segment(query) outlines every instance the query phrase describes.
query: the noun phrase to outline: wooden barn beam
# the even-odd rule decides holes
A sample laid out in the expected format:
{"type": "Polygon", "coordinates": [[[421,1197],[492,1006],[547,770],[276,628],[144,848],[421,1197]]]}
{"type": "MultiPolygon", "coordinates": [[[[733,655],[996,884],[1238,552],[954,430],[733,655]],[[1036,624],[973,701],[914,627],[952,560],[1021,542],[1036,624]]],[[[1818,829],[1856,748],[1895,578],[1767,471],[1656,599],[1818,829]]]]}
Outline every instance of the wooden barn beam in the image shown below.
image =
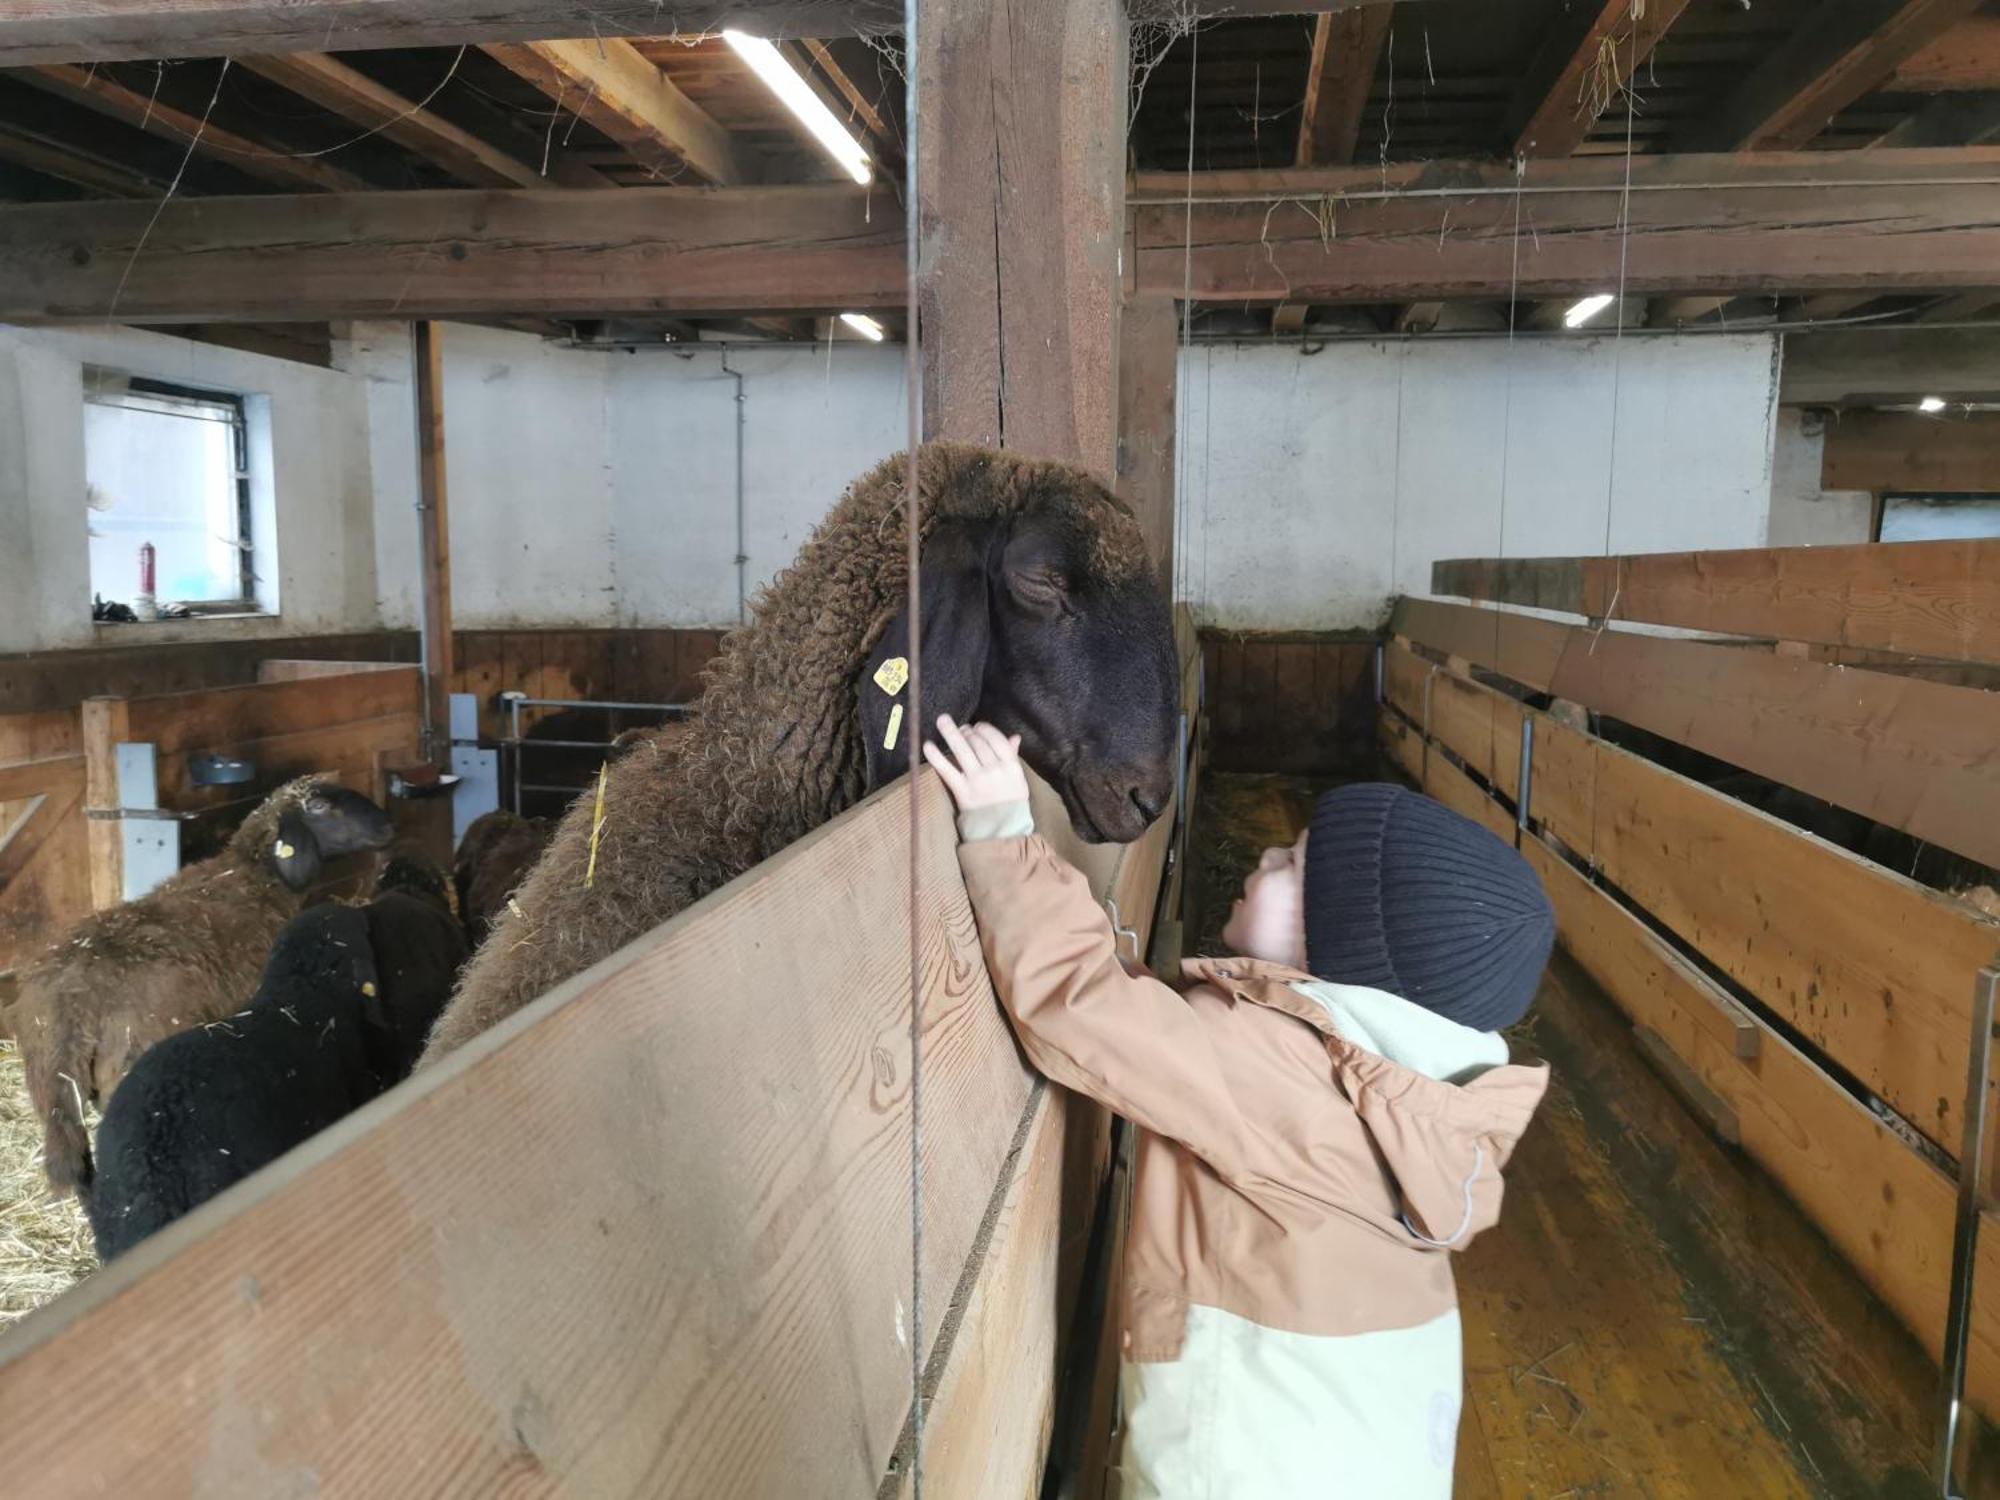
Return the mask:
{"type": "Polygon", "coordinates": [[[1127,27],[1121,0],[928,0],[919,20],[919,97],[926,101],[920,169],[924,279],[920,289],[926,424],[930,435],[980,442],[1080,464],[1107,479],[1114,474],[1118,418],[1119,249],[1123,241],[1127,27]]]}
{"type": "MultiPolygon", "coordinates": [[[[687,36],[733,27],[772,38],[884,35],[900,31],[904,14],[900,0],[285,0],[0,0],[0,66],[323,50],[341,51],[534,41],[555,37],[687,36]]],[[[1251,17],[1296,13],[1302,0],[1209,0],[1196,8],[1202,15],[1251,17]]],[[[1133,19],[1184,17],[1185,0],[1134,0],[1129,9],[1133,19]]],[[[1390,0],[1318,0],[1313,9],[1343,10],[1390,0]]]]}
{"type": "Polygon", "coordinates": [[[1930,393],[1952,401],[2000,402],[2000,343],[1985,329],[1874,328],[1859,327],[1786,335],[1778,396],[1782,404],[1809,406],[1861,406],[1911,400],[1930,393]]]}
{"type": "Polygon", "coordinates": [[[2000,282],[2000,188],[1981,184],[2000,171],[2000,150],[1968,149],[1871,153],[1860,168],[1852,152],[1640,158],[1633,163],[1628,219],[1622,159],[1581,157],[1529,163],[1520,187],[1532,208],[1534,231],[1515,251],[1515,171],[1505,162],[1412,163],[1388,167],[1195,174],[1193,180],[1179,173],[1141,173],[1131,189],[1137,285],[1142,291],[1180,291],[1191,262],[1191,294],[1202,301],[1395,301],[1519,295],[1540,298],[1598,292],[1616,284],[1623,258],[1626,291],[1632,295],[1808,292],[1869,286],[1879,295],[1894,291],[1966,290],[2000,282]]]}
{"type": "Polygon", "coordinates": [[[1119,425],[1116,493],[1131,506],[1146,536],[1159,574],[1171,587],[1174,571],[1176,401],[1180,324],[1177,300],[1169,296],[1149,296],[1125,303],[1120,315],[1119,425]]]}
{"type": "Polygon", "coordinates": [[[733,150],[728,131],[691,100],[654,63],[621,38],[488,45],[487,53],[554,101],[559,114],[567,111],[631,151],[642,165],[652,165],[665,155],[713,185],[728,186],[743,183],[745,174],[733,150]]]}
{"type": "Polygon", "coordinates": [[[1647,311],[1647,327],[1679,326],[1702,321],[1721,311],[1733,298],[1727,295],[1706,295],[1657,298],[1647,311]]]}
{"type": "Polygon", "coordinates": [[[1316,21],[1296,155],[1296,165],[1345,164],[1353,160],[1372,81],[1379,68],[1394,11],[1390,3],[1360,9],[1321,14],[1316,21]]]}
{"type": "Polygon", "coordinates": [[[278,55],[247,55],[237,60],[244,67],[365,130],[374,131],[473,187],[545,187],[552,181],[569,186],[608,186],[599,175],[566,163],[545,178],[538,169],[487,142],[324,52],[278,55]]]}
{"type": "Polygon", "coordinates": [[[1729,98],[1691,127],[1677,144],[1689,151],[1800,149],[1817,136],[1838,113],[1888,81],[1901,64],[1963,23],[1981,8],[1982,0],[1822,0],[1795,32],[1763,60],[1729,98]]]}
{"type": "Polygon", "coordinates": [[[164,195],[168,183],[142,170],[52,138],[22,125],[0,121],[0,159],[103,196],[115,198],[138,198],[164,195]]]}
{"type": "MultiPolygon", "coordinates": [[[[1821,484],[1825,489],[1963,494],[2000,492],[2000,417],[1985,412],[1956,417],[1940,417],[1911,412],[1856,410],[1840,414],[1826,423],[1821,484]]],[[[1988,548],[2000,560],[2000,544],[1988,548]]]]}
{"type": "Polygon", "coordinates": [[[1510,113],[1513,156],[1569,156],[1587,139],[1603,111],[1643,64],[1686,7],[1688,0],[1602,0],[1583,9],[1581,35],[1574,24],[1554,27],[1518,90],[1510,113]]]}
{"type": "Polygon", "coordinates": [[[425,754],[444,771],[450,769],[451,743],[449,698],[454,670],[445,415],[443,403],[443,329],[433,321],[413,323],[412,335],[418,455],[420,584],[424,693],[425,754]]]}
{"type": "Polygon", "coordinates": [[[122,277],[115,315],[123,322],[245,321],[635,313],[836,311],[902,307],[904,299],[903,223],[859,186],[720,189],[633,188],[616,191],[438,191],[280,197],[216,197],[140,203],[33,204],[0,208],[0,321],[92,321],[106,317],[122,277]]]}
{"type": "Polygon", "coordinates": [[[262,145],[118,83],[107,74],[71,64],[55,64],[14,74],[20,81],[149,133],[214,157],[245,174],[286,188],[332,191],[364,191],[370,184],[326,160],[291,155],[262,145]]]}
{"type": "Polygon", "coordinates": [[[1959,24],[1904,60],[1883,87],[1890,92],[1931,94],[1952,91],[2000,88],[2000,15],[1977,15],[1959,24]]]}

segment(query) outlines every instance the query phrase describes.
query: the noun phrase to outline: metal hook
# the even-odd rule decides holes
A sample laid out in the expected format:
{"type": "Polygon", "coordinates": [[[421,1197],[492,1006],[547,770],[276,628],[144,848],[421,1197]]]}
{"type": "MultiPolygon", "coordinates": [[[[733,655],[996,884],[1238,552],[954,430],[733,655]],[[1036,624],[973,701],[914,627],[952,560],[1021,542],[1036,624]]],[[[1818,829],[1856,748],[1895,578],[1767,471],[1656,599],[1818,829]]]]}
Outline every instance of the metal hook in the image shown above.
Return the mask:
{"type": "MultiPolygon", "coordinates": [[[[1139,936],[1134,928],[1124,925],[1115,897],[1106,896],[1103,903],[1108,909],[1115,937],[1129,938],[1132,945],[1132,960],[1136,963],[1141,961],[1139,936]]],[[[1114,941],[1114,952],[1117,945],[1114,941]]]]}

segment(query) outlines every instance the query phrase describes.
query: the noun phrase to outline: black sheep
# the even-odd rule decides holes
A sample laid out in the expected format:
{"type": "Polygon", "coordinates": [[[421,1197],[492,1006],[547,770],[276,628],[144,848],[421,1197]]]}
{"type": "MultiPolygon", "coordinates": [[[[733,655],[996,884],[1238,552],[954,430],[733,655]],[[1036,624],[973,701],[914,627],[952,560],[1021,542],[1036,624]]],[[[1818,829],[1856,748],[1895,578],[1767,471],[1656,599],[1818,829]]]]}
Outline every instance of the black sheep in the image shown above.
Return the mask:
{"type": "Polygon", "coordinates": [[[143,1054],[111,1097],[97,1131],[95,1179],[85,1199],[100,1257],[108,1261],[374,1098],[408,1075],[468,953],[462,931],[441,902],[393,890],[363,907],[327,904],[294,917],[277,938],[257,993],[243,1012],[167,1038],[143,1054]]]}

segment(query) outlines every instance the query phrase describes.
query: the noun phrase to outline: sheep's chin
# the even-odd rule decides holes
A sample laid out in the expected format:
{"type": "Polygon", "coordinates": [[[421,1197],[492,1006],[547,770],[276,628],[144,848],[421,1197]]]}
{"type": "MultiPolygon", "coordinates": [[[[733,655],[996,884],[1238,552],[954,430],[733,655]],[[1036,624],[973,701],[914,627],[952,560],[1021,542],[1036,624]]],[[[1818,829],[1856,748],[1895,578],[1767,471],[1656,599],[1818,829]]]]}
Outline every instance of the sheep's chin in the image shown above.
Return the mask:
{"type": "Polygon", "coordinates": [[[1145,831],[1145,825],[1134,827],[1127,831],[1123,828],[1107,829],[1093,815],[1068,778],[1064,778],[1059,787],[1061,796],[1075,832],[1086,844],[1127,843],[1137,840],[1145,831]]]}

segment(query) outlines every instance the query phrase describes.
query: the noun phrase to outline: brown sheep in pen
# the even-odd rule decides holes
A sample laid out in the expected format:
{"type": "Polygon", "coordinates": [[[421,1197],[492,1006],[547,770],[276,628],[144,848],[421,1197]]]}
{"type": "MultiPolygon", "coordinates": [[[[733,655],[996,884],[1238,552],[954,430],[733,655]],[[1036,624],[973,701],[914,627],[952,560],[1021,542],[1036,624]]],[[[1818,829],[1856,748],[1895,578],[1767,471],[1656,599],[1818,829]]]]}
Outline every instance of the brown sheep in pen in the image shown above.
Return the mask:
{"type": "Polygon", "coordinates": [[[173,1032],[228,1016],[255,989],[278,930],[305,905],[306,893],[330,858],[385,847],[394,833],[388,815],[369,799],[323,778],[303,778],[276,790],[245,819],[221,854],[183,869],[142,898],[86,918],[21,975],[13,1018],[32,1105],[45,1128],[44,1164],[51,1186],[63,1193],[89,1183],[91,1163],[84,1104],[108,1098],[138,1055],[173,1032]]]}
{"type": "Polygon", "coordinates": [[[546,819],[530,818],[502,809],[484,813],[468,826],[457,850],[454,873],[459,915],[474,946],[482,943],[511,896],[541,858],[554,828],[546,819]]]}
{"type": "MultiPolygon", "coordinates": [[[[856,482],[755,604],[752,623],[726,637],[695,715],[677,738],[643,741],[609,767],[594,875],[588,883],[596,798],[581,795],[559,825],[551,846],[473,961],[430,1042],[427,1064],[804,835],[903,772],[915,723],[901,722],[909,690],[877,669],[907,653],[906,457],[898,455],[856,482]]],[[[1132,513],[1097,482],[1076,468],[958,444],[932,443],[919,450],[923,714],[988,719],[1022,736],[1024,758],[1061,793],[1079,833],[1094,842],[1136,839],[1168,803],[1175,778],[1177,677],[1170,610],[1132,513]]]]}

